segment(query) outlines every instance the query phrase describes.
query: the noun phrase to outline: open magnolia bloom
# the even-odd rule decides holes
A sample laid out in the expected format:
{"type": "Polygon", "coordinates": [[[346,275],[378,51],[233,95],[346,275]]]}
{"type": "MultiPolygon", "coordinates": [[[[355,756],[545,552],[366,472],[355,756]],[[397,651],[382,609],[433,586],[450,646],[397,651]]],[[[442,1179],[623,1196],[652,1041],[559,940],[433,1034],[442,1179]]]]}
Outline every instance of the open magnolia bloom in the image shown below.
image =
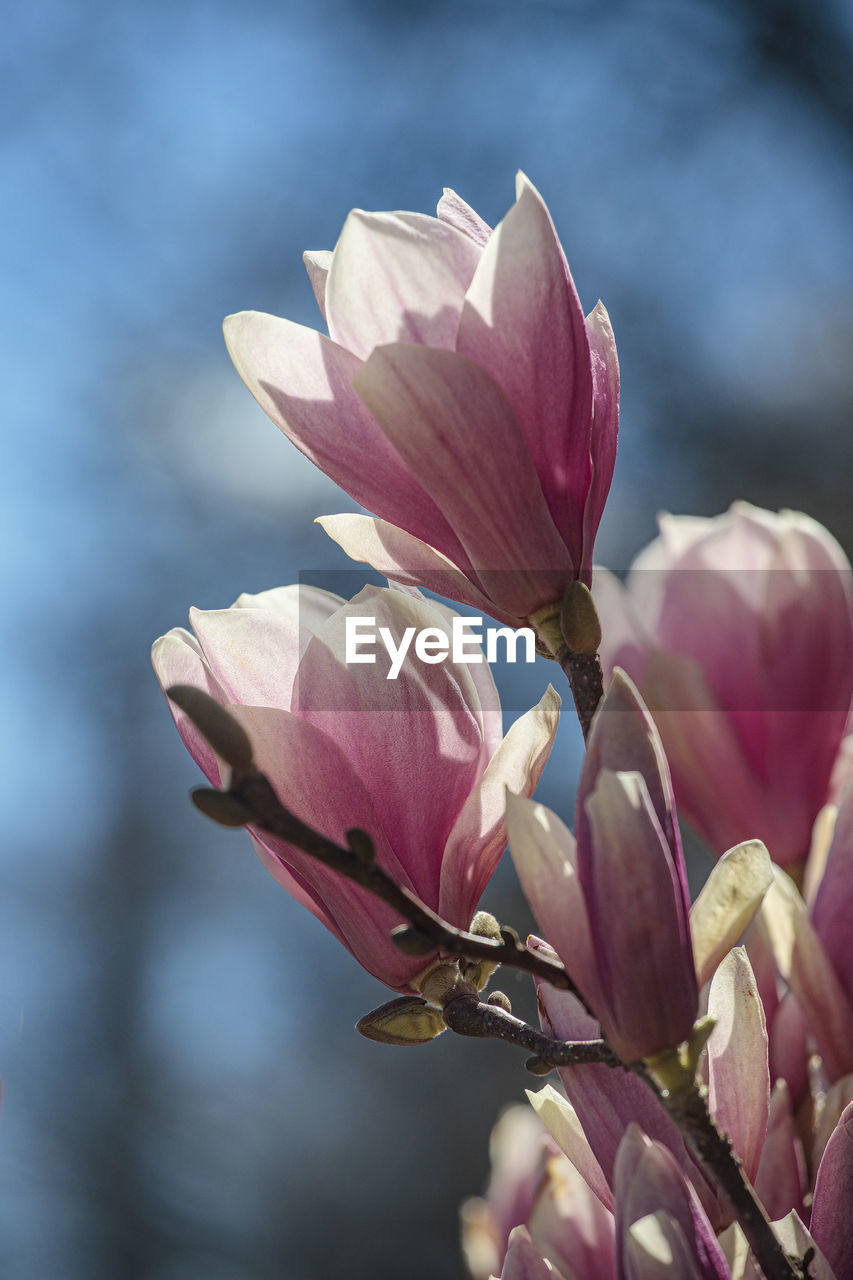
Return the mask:
{"type": "Polygon", "coordinates": [[[600,303],[585,320],[564,254],[541,195],[520,173],[515,204],[493,232],[454,192],[446,191],[435,218],[408,212],[349,214],[334,252],[307,254],[306,262],[330,336],[270,315],[244,311],[225,320],[226,343],[239,374],[267,414],[311,460],[376,517],[344,515],[325,517],[321,524],[352,558],[368,562],[392,580],[421,585],[516,626],[559,603],[572,581],[591,581],[593,544],[613,473],[618,425],[618,364],[609,319],[600,303]]]}
{"type": "MultiPolygon", "coordinates": [[[[398,590],[367,588],[349,603],[322,590],[294,586],[241,597],[229,610],[190,611],[194,634],[176,628],[154,644],[153,663],[163,689],[182,683],[203,689],[232,711],[249,734],[257,767],[267,775],[283,805],[329,838],[345,844],[347,830],[358,826],[373,838],[378,863],[452,924],[466,929],[505,846],[504,791],[532,793],[550,751],[559,715],[559,698],[552,689],[502,737],[500,704],[487,664],[406,660],[394,680],[378,665],[346,661],[347,620],[368,617],[399,645],[405,628],[434,628],[439,636],[451,637],[450,611],[398,590]]],[[[283,841],[249,827],[256,850],[270,873],[338,937],[368,971],[392,988],[405,991],[431,958],[403,956],[389,936],[401,919],[381,901],[283,841]]],[[[213,786],[223,781],[219,760],[187,716],[171,703],[172,714],[187,747],[213,786]]]]}
{"type": "Polygon", "coordinates": [[[596,570],[594,596],[604,632],[600,656],[606,671],[622,666],[638,686],[661,732],[680,810],[717,854],[749,835],[762,839],[779,866],[797,865],[805,861],[813,820],[827,799],[834,763],[845,733],[853,690],[853,578],[843,551],[823,527],[805,515],[788,511],[776,514],[737,502],[728,513],[712,519],[661,515],[659,537],[635,560],[624,588],[607,572],[596,570]]]}

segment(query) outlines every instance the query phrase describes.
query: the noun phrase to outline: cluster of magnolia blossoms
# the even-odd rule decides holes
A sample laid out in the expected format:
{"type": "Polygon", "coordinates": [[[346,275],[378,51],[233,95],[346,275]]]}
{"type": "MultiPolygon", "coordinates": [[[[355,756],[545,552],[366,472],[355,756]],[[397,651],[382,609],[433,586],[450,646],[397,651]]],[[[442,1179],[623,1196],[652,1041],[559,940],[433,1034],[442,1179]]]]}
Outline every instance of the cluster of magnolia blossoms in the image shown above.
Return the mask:
{"type": "MultiPolygon", "coordinates": [[[[543,937],[531,940],[546,1049],[604,1044],[601,1059],[559,1067],[563,1093],[550,1086],[531,1100],[540,1118],[502,1148],[488,1200],[466,1211],[465,1251],[475,1276],[583,1278],[744,1277],[767,1275],[801,1276],[804,1255],[815,1280],[853,1280],[853,800],[845,738],[853,688],[853,594],[848,563],[828,534],[810,519],[738,506],[716,521],[664,517],[659,540],[638,560],[625,587],[592,567],[593,544],[612,476],[618,421],[618,365],[609,321],[600,303],[586,319],[542,197],[520,176],[515,205],[493,232],[455,193],[445,192],[437,216],[351,213],[334,252],[305,255],[329,337],[279,318],[245,312],[226,321],[226,342],[241,376],[276,425],[373,515],[325,517],[322,524],[350,555],[377,567],[393,584],[346,601],[305,586],[243,596],[228,610],[192,611],[192,633],[177,628],[154,645],[154,664],[162,686],[201,689],[238,728],[279,803],[328,843],[367,833],[375,866],[448,925],[467,930],[507,840],[543,937]],[[562,658],[577,640],[564,603],[593,584],[609,687],[591,721],[573,831],[531,797],[556,733],[559,699],[552,689],[504,735],[497,694],[486,664],[404,661],[397,680],[387,681],[380,666],[346,662],[347,620],[369,613],[396,643],[411,626],[448,639],[454,614],[420,596],[423,587],[509,624],[534,626],[543,652],[562,658]],[[698,900],[690,905],[675,805],[721,858],[698,900]],[[722,1171],[692,1132],[684,1099],[698,1100],[728,1139],[764,1210],[725,1181],[743,1178],[722,1141],[722,1171]],[[751,1213],[777,1223],[762,1243],[751,1213]],[[541,975],[568,974],[572,992],[541,975]]],[[[443,943],[401,947],[399,911],[251,813],[243,789],[236,807],[266,868],[407,1006],[385,1038],[405,1043],[407,1018],[427,1001],[434,1035],[460,1001],[486,1008],[443,943]]],[[[236,784],[177,690],[171,712],[208,781],[237,795],[236,784]]],[[[524,1045],[533,1033],[506,1013],[499,1034],[524,1045]]]]}

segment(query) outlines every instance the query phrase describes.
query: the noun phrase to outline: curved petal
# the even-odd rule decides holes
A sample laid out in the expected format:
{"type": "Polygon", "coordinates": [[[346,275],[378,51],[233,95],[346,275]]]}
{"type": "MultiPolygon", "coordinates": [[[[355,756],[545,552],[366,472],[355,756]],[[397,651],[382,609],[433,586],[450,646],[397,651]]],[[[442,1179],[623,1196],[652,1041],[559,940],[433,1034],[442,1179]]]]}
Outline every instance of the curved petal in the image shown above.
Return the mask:
{"type": "Polygon", "coordinates": [[[459,323],[456,349],[485,369],[506,394],[517,415],[552,518],[579,570],[583,558],[582,535],[584,513],[591,480],[592,372],[590,346],[584,316],[560,243],[542,197],[523,175],[519,173],[517,201],[491,235],[468,290],[459,323]]]}
{"type": "Polygon", "coordinates": [[[351,381],[361,362],[356,356],[312,329],[264,313],[244,312],[226,318],[223,326],[228,352],[241,378],[266,414],[313,463],[363,506],[394,523],[406,526],[411,522],[431,531],[430,541],[446,552],[457,552],[458,543],[434,502],[428,497],[355,392],[351,381]]]}
{"type": "Polygon", "coordinates": [[[766,892],[773,882],[772,864],[766,848],[761,841],[751,840],[729,849],[715,865],[690,911],[690,925],[698,984],[701,988],[710,978],[723,958],[740,939],[759,907],[766,892]]]}
{"type": "Polygon", "coordinates": [[[607,311],[600,300],[586,320],[592,360],[593,390],[593,416],[590,445],[592,464],[592,476],[583,516],[583,561],[581,577],[588,585],[591,579],[594,541],[610,489],[615,465],[618,437],[619,415],[619,368],[615,340],[607,311]]]}
{"type": "MultiPolygon", "coordinates": [[[[678,1128],[658,1100],[643,1082],[633,1074],[616,1070],[602,1064],[585,1064],[578,1067],[559,1069],[558,1073],[571,1103],[575,1109],[593,1153],[609,1183],[613,1185],[615,1159],[619,1145],[629,1123],[635,1121],[646,1135],[666,1146],[687,1178],[691,1181],[713,1226],[718,1228],[729,1220],[702,1172],[689,1155],[678,1128]]],[[[544,1029],[564,1040],[579,1041],[599,1038],[599,1028],[572,996],[540,982],[537,989],[544,1029]]]]}
{"type": "Polygon", "coordinates": [[[779,972],[795,993],[815,1039],[830,1081],[834,1081],[853,1070],[853,1009],[807,916],[805,907],[794,884],[784,872],[775,867],[775,880],[762,902],[760,918],[768,933],[779,972]]]}
{"type": "Polygon", "coordinates": [[[419,586],[513,625],[518,621],[513,615],[499,609],[456,564],[431,546],[394,525],[363,515],[344,513],[320,517],[316,521],[351,559],[368,563],[385,577],[407,586],[419,586]]]}
{"type": "Polygon", "coordinates": [[[332,252],[328,250],[304,251],[303,260],[317,302],[324,319],[326,319],[326,310],[325,301],[326,283],[333,256],[332,252]]]}
{"type": "Polygon", "coordinates": [[[438,906],[442,855],[456,819],[486,767],[479,697],[466,665],[446,660],[432,665],[423,662],[410,650],[396,678],[390,678],[389,660],[379,641],[376,664],[347,662],[347,623],[352,619],[367,617],[377,631],[384,627],[399,650],[404,631],[432,628],[451,639],[445,617],[427,604],[398,591],[368,587],[321,626],[301,661],[294,689],[293,705],[302,719],[322,730],[339,746],[370,792],[384,832],[417,893],[434,909],[438,906]]]}
{"type": "Polygon", "coordinates": [[[641,774],[601,769],[585,804],[590,843],[587,848],[578,843],[578,874],[586,904],[603,999],[599,1014],[606,1037],[624,1060],[632,1062],[675,1047],[690,1036],[699,1006],[695,966],[680,885],[671,854],[641,774]]]}
{"type": "Polygon", "coordinates": [[[518,1225],[510,1234],[508,1247],[501,1274],[500,1280],[563,1280],[550,1262],[546,1261],[533,1243],[526,1227],[518,1225]]]}
{"type": "Polygon", "coordinates": [[[773,1220],[780,1219],[792,1210],[803,1213],[803,1200],[807,1185],[805,1158],[792,1113],[789,1091],[784,1081],[776,1081],[771,1098],[767,1130],[759,1164],[754,1179],[755,1190],[769,1217],[773,1220]]]}
{"type": "Polygon", "coordinates": [[[535,1093],[527,1089],[527,1096],[535,1112],[561,1150],[582,1176],[587,1185],[593,1190],[600,1201],[609,1210],[613,1210],[613,1193],[595,1156],[585,1136],[576,1112],[570,1102],[547,1083],[541,1090],[535,1093]]]}
{"type": "MultiPolygon", "coordinates": [[[[225,705],[229,700],[208,667],[196,638],[182,628],[175,628],[156,641],[152,648],[152,664],[163,692],[172,685],[185,684],[202,689],[225,705]]],[[[221,774],[218,759],[207,741],[186,714],[167,698],[169,709],[183,742],[209,782],[215,786],[220,786],[221,774]]]]}
{"type": "MultiPolygon", "coordinates": [[[[294,812],[296,816],[338,843],[345,844],[347,829],[361,827],[373,837],[378,862],[403,885],[413,889],[411,881],[389,845],[369,793],[336,742],[310,724],[288,712],[266,707],[240,707],[231,709],[250,735],[258,768],[268,776],[283,804],[294,812]]],[[[405,989],[410,978],[425,966],[429,958],[406,959],[391,941],[390,932],[401,920],[397,913],[371,894],[282,840],[252,828],[251,833],[264,850],[281,861],[302,890],[299,900],[304,903],[306,894],[322,907],[322,914],[314,912],[341,939],[361,964],[379,980],[396,989],[405,989]]],[[[289,888],[287,876],[282,881],[289,888]]]]}
{"type": "MultiPolygon", "coordinates": [[[[613,1184],[616,1212],[617,1247],[625,1248],[631,1227],[647,1216],[663,1212],[677,1225],[687,1246],[687,1256],[696,1267],[696,1274],[704,1280],[729,1280],[729,1271],[711,1225],[692,1186],[665,1145],[649,1138],[635,1122],[627,1127],[616,1157],[613,1184]]],[[[668,1273],[683,1276],[682,1271],[668,1273]]],[[[645,1273],[641,1270],[636,1273],[638,1277],[645,1273]]]]}
{"type": "Polygon", "coordinates": [[[326,287],[326,311],[331,339],[364,359],[377,346],[400,340],[453,349],[463,299],[480,257],[481,249],[470,237],[444,221],[421,214],[404,212],[370,213],[355,209],[348,216],[335,249],[326,287]]]}
{"type": "Polygon", "coordinates": [[[575,1166],[566,1158],[560,1155],[551,1157],[546,1166],[546,1179],[534,1203],[528,1222],[533,1241],[544,1257],[570,1280],[614,1280],[614,1225],[612,1213],[603,1205],[575,1166]]]}
{"type": "Polygon", "coordinates": [[[469,794],[448,838],[441,867],[441,885],[438,909],[441,915],[453,923],[466,927],[507,843],[506,822],[506,792],[527,797],[534,791],[551,751],[559,719],[560,698],[550,684],[539,704],[519,718],[512,726],[477,784],[469,794]]]}
{"type": "Polygon", "coordinates": [[[853,1275],[853,1103],[845,1111],[828,1142],[816,1177],[810,1229],[812,1236],[839,1280],[853,1275]]]}
{"type": "Polygon", "coordinates": [[[672,856],[673,869],[679,883],[686,930],[690,901],[668,765],[657,728],[634,685],[625,672],[617,669],[593,719],[578,791],[575,828],[580,851],[589,847],[589,822],[585,806],[587,797],[595,787],[598,775],[603,768],[615,772],[639,772],[643,778],[658,821],[672,856]]]}
{"type": "Polygon", "coordinates": [[[811,911],[812,923],[852,1005],[853,1003],[853,935],[850,930],[853,917],[853,785],[849,785],[841,799],[836,818],[834,832],[827,856],[825,869],[811,911]]]}
{"type": "Polygon", "coordinates": [[[550,945],[555,949],[575,984],[593,1009],[602,1004],[600,987],[585,905],[577,874],[575,839],[560,819],[546,807],[509,793],[506,798],[506,816],[509,845],[521,886],[539,927],[550,945]]]}
{"type": "Polygon", "coordinates": [[[231,608],[219,610],[189,610],[192,624],[210,671],[224,692],[226,700],[236,704],[271,706],[290,710],[293,683],[299,659],[317,629],[345,603],[340,597],[301,583],[256,594],[243,593],[231,608]]]}
{"type": "MultiPolygon", "coordinates": [[[[474,362],[453,352],[400,343],[376,349],[354,378],[355,387],[414,476],[441,507],[470,560],[487,595],[515,617],[525,617],[543,605],[559,599],[574,576],[573,562],[548,512],[537,475],[514,410],[496,382],[474,362]]],[[[412,518],[400,524],[443,551],[429,527],[416,527],[412,518]]]]}
{"type": "Polygon", "coordinates": [[[478,245],[484,245],[492,233],[492,229],[453,189],[445,187],[437,208],[437,216],[440,220],[453,226],[464,233],[478,245]]]}
{"type": "Polygon", "coordinates": [[[768,1041],[764,1012],[748,958],[743,948],[733,948],[719,966],[710,985],[708,1012],[716,1021],[707,1045],[708,1065],[709,1109],[717,1125],[728,1135],[750,1181],[754,1181],[767,1131],[770,1100],[770,1083],[768,1065],[768,1041]]]}

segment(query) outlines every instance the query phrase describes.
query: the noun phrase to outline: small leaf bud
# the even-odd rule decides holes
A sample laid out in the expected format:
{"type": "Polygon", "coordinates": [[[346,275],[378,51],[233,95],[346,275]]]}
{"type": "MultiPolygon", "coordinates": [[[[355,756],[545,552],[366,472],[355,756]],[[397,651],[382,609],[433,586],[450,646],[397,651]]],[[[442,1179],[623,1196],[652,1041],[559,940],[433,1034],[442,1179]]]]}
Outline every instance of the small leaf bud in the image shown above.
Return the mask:
{"type": "Polygon", "coordinates": [[[192,802],[206,816],[222,826],[235,828],[247,825],[252,821],[252,813],[238,798],[229,792],[199,786],[190,793],[192,802]]]}
{"type": "Polygon", "coordinates": [[[574,581],[565,592],[560,612],[560,627],[564,640],[570,651],[581,654],[596,654],[600,646],[602,637],[600,621],[590,592],[587,586],[579,581],[574,581]]]}
{"type": "Polygon", "coordinates": [[[387,1003],[363,1016],[356,1025],[356,1029],[365,1037],[379,1043],[406,1046],[427,1043],[446,1029],[441,1013],[418,996],[404,996],[387,1003]]]}
{"type": "Polygon", "coordinates": [[[553,1069],[552,1065],[546,1062],[541,1057],[535,1056],[526,1060],[525,1067],[528,1072],[536,1076],[544,1076],[550,1073],[553,1069]]]}
{"type": "Polygon", "coordinates": [[[499,1008],[505,1012],[511,1014],[512,1010],[510,999],[505,993],[499,990],[492,991],[485,1002],[489,1005],[499,1008]]]}

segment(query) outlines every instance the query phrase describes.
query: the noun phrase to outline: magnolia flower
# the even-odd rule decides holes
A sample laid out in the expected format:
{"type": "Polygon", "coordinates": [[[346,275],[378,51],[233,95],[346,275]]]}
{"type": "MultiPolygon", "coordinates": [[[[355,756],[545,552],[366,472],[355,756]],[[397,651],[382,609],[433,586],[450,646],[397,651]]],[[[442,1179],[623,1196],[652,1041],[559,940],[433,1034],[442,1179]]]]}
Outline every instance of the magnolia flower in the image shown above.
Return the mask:
{"type": "Polygon", "coordinates": [[[377,519],[362,515],[328,516],[320,522],[346,552],[399,582],[420,584],[514,625],[555,607],[572,581],[591,581],[593,543],[613,474],[618,424],[618,363],[609,318],[600,302],[586,320],[546,206],[532,184],[520,173],[515,204],[493,233],[455,193],[446,190],[435,218],[415,213],[350,213],[334,252],[306,254],[306,263],[330,336],[270,315],[244,311],[225,320],[225,338],[236,369],[263,409],[298,447],[377,519]]]}
{"type": "MultiPolygon", "coordinates": [[[[258,767],[267,775],[283,804],[310,825],[343,844],[347,830],[359,826],[374,839],[378,863],[456,927],[467,927],[505,846],[504,790],[531,794],[549,754],[558,718],[559,699],[552,689],[502,737],[499,700],[487,664],[407,660],[394,681],[375,665],[344,662],[347,618],[368,616],[387,629],[397,647],[407,626],[451,636],[450,612],[397,590],[367,588],[350,602],[314,588],[289,587],[241,597],[227,610],[190,612],[194,635],[177,628],[155,642],[152,660],[162,687],[185,683],[203,688],[233,712],[249,733],[258,767]]],[[[382,902],[284,842],[250,827],[256,851],[271,874],[345,945],[366,969],[392,988],[405,991],[430,959],[405,957],[393,944],[389,934],[400,918],[382,902]]],[[[171,711],[186,745],[212,785],[220,785],[220,764],[191,722],[173,703],[171,711]]]]}
{"type": "Polygon", "coordinates": [[[634,678],[657,723],[667,753],[680,810],[718,853],[749,836],[763,839],[777,865],[802,864],[807,852],[812,823],[827,798],[835,758],[844,736],[853,689],[853,589],[850,566],[836,541],[816,521],[794,512],[771,513],[737,502],[728,513],[713,519],[661,516],[659,537],[635,561],[624,589],[604,571],[596,573],[594,594],[603,629],[602,660],[606,670],[620,665],[634,678]]]}

